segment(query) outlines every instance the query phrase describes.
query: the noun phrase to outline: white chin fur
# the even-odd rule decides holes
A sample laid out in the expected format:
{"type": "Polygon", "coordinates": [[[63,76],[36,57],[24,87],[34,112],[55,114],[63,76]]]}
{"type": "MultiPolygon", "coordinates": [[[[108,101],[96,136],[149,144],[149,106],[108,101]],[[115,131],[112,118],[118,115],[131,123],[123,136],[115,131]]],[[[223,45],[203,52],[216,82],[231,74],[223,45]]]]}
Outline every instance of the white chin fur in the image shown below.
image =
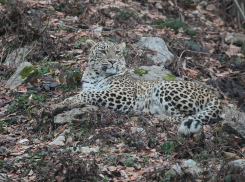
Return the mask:
{"type": "Polygon", "coordinates": [[[106,71],[107,74],[116,74],[117,72],[118,71],[114,68],[108,68],[106,71]]]}

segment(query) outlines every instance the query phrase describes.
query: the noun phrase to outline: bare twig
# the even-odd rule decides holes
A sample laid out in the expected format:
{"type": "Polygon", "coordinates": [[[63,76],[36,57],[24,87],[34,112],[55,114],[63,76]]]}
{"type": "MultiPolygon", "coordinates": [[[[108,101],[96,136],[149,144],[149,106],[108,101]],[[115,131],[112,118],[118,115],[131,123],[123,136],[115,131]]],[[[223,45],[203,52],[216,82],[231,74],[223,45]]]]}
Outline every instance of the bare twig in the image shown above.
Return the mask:
{"type": "Polygon", "coordinates": [[[7,45],[6,44],[3,48],[1,56],[1,64],[2,66],[3,56],[3,55],[6,49],[7,45]]]}
{"type": "Polygon", "coordinates": [[[25,54],[23,58],[25,59],[28,54],[36,47],[36,43],[30,50],[31,51],[29,51],[25,54]]]}
{"type": "Polygon", "coordinates": [[[238,0],[233,0],[235,5],[236,5],[237,8],[241,15],[243,19],[243,22],[245,22],[245,17],[244,13],[241,8],[237,1],[238,0]]]}

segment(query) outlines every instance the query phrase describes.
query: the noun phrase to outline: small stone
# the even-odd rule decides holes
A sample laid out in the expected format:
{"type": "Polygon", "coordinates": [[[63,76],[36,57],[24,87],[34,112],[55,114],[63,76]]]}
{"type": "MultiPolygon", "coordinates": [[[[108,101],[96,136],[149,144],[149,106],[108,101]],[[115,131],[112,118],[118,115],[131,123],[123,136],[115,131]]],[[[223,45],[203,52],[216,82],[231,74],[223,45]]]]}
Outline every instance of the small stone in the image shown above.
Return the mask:
{"type": "Polygon", "coordinates": [[[207,6],[207,2],[205,1],[201,1],[198,5],[202,7],[203,8],[205,8],[207,6]]]}
{"type": "Polygon", "coordinates": [[[186,16],[185,14],[185,19],[192,19],[194,16],[191,14],[187,14],[186,16]]]}
{"type": "Polygon", "coordinates": [[[99,151],[99,147],[97,146],[93,148],[85,147],[81,147],[80,152],[82,153],[89,154],[91,152],[98,152],[99,151]]]}
{"type": "Polygon", "coordinates": [[[120,173],[121,176],[125,178],[129,178],[128,177],[125,171],[123,170],[121,170],[120,173]]]}
{"type": "Polygon", "coordinates": [[[94,28],[94,32],[98,32],[99,36],[101,36],[101,32],[103,29],[103,27],[99,27],[95,29],[94,28]]]}
{"type": "Polygon", "coordinates": [[[133,134],[136,133],[140,133],[145,134],[145,130],[142,128],[135,127],[131,127],[132,132],[133,134]]]}
{"type": "Polygon", "coordinates": [[[70,129],[65,129],[60,135],[60,136],[64,136],[70,133],[70,129]]]}
{"type": "Polygon", "coordinates": [[[53,6],[49,6],[48,9],[48,11],[55,11],[55,8],[53,6]]]}
{"type": "Polygon", "coordinates": [[[8,128],[6,127],[1,126],[3,127],[1,127],[0,125],[0,134],[4,135],[9,134],[8,128]]]}
{"type": "Polygon", "coordinates": [[[33,85],[29,85],[27,88],[28,90],[33,89],[34,89],[34,86],[33,85]]]}
{"type": "Polygon", "coordinates": [[[216,6],[212,4],[208,4],[206,7],[206,10],[212,11],[216,10],[216,6]]]}
{"type": "Polygon", "coordinates": [[[88,147],[81,147],[80,151],[83,153],[88,154],[90,153],[90,148],[88,147]]]}
{"type": "Polygon", "coordinates": [[[131,117],[130,119],[135,122],[137,122],[138,121],[138,117],[131,117]]]}
{"type": "Polygon", "coordinates": [[[101,143],[99,138],[98,140],[97,138],[96,143],[96,144],[100,144],[101,143]]]}
{"type": "Polygon", "coordinates": [[[8,152],[8,149],[3,146],[1,146],[0,149],[0,153],[4,153],[8,152]]]}
{"type": "Polygon", "coordinates": [[[74,18],[73,16],[73,21],[77,21],[78,19],[78,17],[76,15],[74,18]]]}
{"type": "Polygon", "coordinates": [[[41,143],[41,141],[37,139],[35,139],[32,141],[36,144],[41,143]]]}
{"type": "Polygon", "coordinates": [[[211,26],[214,24],[210,21],[208,19],[206,22],[206,25],[211,26]]]}
{"type": "Polygon", "coordinates": [[[76,147],[70,147],[70,150],[74,153],[80,152],[80,148],[75,146],[76,147]]]}
{"type": "Polygon", "coordinates": [[[194,15],[196,15],[200,13],[198,12],[200,11],[196,10],[191,13],[194,15]]]}
{"type": "Polygon", "coordinates": [[[66,143],[72,143],[73,139],[71,136],[69,136],[66,141],[66,143]]]}
{"type": "Polygon", "coordinates": [[[157,2],[159,3],[156,3],[155,7],[156,5],[156,9],[157,8],[161,10],[164,8],[162,7],[161,3],[157,2]]]}
{"type": "Polygon", "coordinates": [[[65,137],[64,136],[61,136],[57,137],[54,141],[49,143],[48,145],[52,145],[63,146],[65,145],[64,140],[65,142],[65,137]]]}
{"type": "Polygon", "coordinates": [[[181,168],[185,169],[185,172],[187,172],[193,175],[197,175],[201,173],[202,171],[203,173],[203,170],[196,162],[191,159],[183,161],[180,165],[178,163],[173,166],[167,173],[166,171],[166,176],[169,177],[173,176],[178,174],[178,175],[182,176],[184,173],[181,169],[181,168]]]}
{"type": "Polygon", "coordinates": [[[99,147],[97,146],[93,148],[90,148],[90,152],[98,152],[99,151],[99,147]]]}
{"type": "Polygon", "coordinates": [[[147,26],[147,27],[149,30],[150,31],[154,30],[153,29],[151,26],[147,26]]]}
{"type": "Polygon", "coordinates": [[[16,143],[21,144],[26,143],[30,141],[27,139],[23,139],[19,141],[16,143]]]}
{"type": "Polygon", "coordinates": [[[206,20],[204,16],[202,16],[201,15],[200,20],[204,22],[206,20]]]}

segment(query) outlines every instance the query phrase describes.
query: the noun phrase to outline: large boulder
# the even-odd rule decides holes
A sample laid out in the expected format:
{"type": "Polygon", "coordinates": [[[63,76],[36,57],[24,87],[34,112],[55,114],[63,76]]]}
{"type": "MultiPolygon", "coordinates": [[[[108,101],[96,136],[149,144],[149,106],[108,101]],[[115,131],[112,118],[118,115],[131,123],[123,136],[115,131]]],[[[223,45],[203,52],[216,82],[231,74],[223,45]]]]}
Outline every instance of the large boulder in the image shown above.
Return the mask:
{"type": "Polygon", "coordinates": [[[134,46],[145,47],[156,51],[156,54],[152,55],[153,54],[147,54],[147,57],[153,60],[154,63],[157,64],[164,65],[165,61],[169,59],[172,59],[174,56],[168,49],[163,39],[162,39],[158,37],[141,37],[140,41],[132,45],[134,46]]]}
{"type": "Polygon", "coordinates": [[[224,106],[223,109],[223,114],[220,116],[224,119],[222,122],[222,129],[228,132],[228,133],[232,133],[235,134],[240,137],[243,143],[245,143],[245,129],[244,131],[245,125],[245,113],[241,112],[238,111],[234,109],[230,109],[224,106]]]}
{"type": "Polygon", "coordinates": [[[183,161],[181,164],[178,164],[178,163],[173,166],[168,172],[165,173],[166,177],[176,176],[177,175],[182,176],[186,173],[192,174],[193,176],[197,176],[199,174],[203,172],[203,170],[198,163],[197,163],[191,159],[183,161]]]}
{"type": "Polygon", "coordinates": [[[231,161],[229,164],[229,168],[236,167],[243,170],[244,172],[245,170],[245,159],[239,159],[237,160],[231,161]]]}
{"type": "MultiPolygon", "coordinates": [[[[163,77],[169,77],[167,76],[172,75],[172,73],[171,71],[166,69],[161,66],[157,66],[156,65],[152,66],[142,66],[138,68],[144,70],[148,71],[147,74],[141,74],[143,75],[135,74],[133,69],[132,71],[131,69],[130,73],[132,77],[136,79],[143,80],[162,81],[164,80],[163,77]]],[[[177,80],[183,80],[182,78],[176,77],[174,78],[177,80]]]]}
{"type": "Polygon", "coordinates": [[[98,107],[90,105],[85,106],[87,107],[79,108],[75,108],[71,110],[57,115],[54,119],[54,123],[59,124],[64,124],[70,122],[73,118],[78,117],[82,117],[93,111],[97,111],[98,109],[98,107]]]}
{"type": "Polygon", "coordinates": [[[15,66],[19,66],[21,63],[25,62],[26,59],[25,59],[28,54],[28,51],[31,51],[27,48],[19,48],[15,50],[12,53],[8,54],[7,59],[6,57],[5,63],[7,67],[15,66]]]}
{"type": "Polygon", "coordinates": [[[20,65],[16,71],[9,79],[6,84],[4,88],[8,88],[12,89],[22,84],[27,78],[22,79],[21,75],[20,74],[21,71],[27,66],[32,66],[32,64],[28,62],[24,62],[21,64],[20,65]]]}

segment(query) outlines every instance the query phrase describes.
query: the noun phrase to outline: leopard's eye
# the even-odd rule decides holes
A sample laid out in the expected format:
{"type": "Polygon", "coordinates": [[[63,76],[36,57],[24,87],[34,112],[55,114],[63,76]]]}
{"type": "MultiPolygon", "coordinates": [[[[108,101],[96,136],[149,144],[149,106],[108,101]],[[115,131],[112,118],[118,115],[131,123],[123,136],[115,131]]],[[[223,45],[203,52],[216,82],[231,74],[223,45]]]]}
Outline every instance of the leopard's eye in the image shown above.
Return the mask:
{"type": "Polygon", "coordinates": [[[101,53],[106,54],[106,51],[104,50],[100,50],[101,53]]]}
{"type": "Polygon", "coordinates": [[[120,52],[121,51],[116,51],[115,54],[119,54],[120,52]]]}

